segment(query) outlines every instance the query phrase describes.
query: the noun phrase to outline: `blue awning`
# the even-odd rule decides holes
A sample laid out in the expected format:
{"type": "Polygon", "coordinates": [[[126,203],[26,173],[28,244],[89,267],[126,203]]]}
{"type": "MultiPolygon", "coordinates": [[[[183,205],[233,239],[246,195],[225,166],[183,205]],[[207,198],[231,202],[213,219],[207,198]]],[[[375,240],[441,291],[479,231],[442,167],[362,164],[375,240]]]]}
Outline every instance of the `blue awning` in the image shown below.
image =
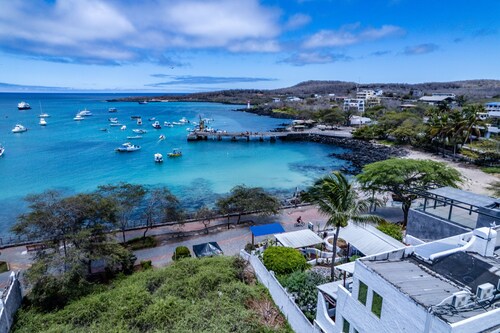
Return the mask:
{"type": "Polygon", "coordinates": [[[249,228],[254,236],[260,236],[272,234],[281,233],[285,231],[282,226],[278,223],[273,223],[271,224],[264,225],[258,226],[253,226],[249,228]]]}

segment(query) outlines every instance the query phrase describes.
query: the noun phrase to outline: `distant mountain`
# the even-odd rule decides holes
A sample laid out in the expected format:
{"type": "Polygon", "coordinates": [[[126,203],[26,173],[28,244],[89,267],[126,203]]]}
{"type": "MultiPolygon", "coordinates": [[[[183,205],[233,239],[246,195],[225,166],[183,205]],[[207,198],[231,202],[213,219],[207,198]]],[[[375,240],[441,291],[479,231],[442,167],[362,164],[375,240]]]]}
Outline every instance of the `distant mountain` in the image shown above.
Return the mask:
{"type": "MultiPolygon", "coordinates": [[[[251,90],[247,89],[235,90],[226,90],[211,92],[206,92],[178,95],[155,96],[155,100],[190,101],[192,102],[201,101],[217,102],[229,104],[246,104],[248,100],[254,105],[269,102],[275,97],[291,96],[292,95],[299,97],[307,97],[313,94],[334,94],[338,96],[345,96],[354,95],[357,88],[362,89],[382,89],[386,95],[391,94],[395,96],[412,95],[416,97],[426,94],[441,92],[453,93],[457,95],[465,95],[470,100],[476,100],[488,98],[500,98],[500,80],[466,80],[462,81],[442,82],[433,82],[413,84],[401,83],[380,83],[358,84],[354,82],[334,81],[305,81],[291,87],[269,90],[251,90]]],[[[119,99],[127,101],[138,101],[143,100],[148,97],[142,97],[138,96],[129,98],[119,99]]]]}

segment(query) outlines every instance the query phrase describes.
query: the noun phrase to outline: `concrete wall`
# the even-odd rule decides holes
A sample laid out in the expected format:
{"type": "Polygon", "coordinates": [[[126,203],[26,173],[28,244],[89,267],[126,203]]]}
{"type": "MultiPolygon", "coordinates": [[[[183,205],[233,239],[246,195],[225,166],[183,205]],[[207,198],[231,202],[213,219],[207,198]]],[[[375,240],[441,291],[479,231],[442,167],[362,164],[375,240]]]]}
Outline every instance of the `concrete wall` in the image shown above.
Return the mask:
{"type": "Polygon", "coordinates": [[[408,219],[407,234],[422,240],[436,240],[453,236],[471,231],[472,229],[464,227],[434,216],[425,213],[419,210],[410,209],[408,219]]]}
{"type": "Polygon", "coordinates": [[[322,293],[318,291],[318,297],[315,322],[315,326],[317,326],[324,332],[334,332],[336,328],[335,322],[330,318],[326,305],[326,301],[322,293]]]}
{"type": "Polygon", "coordinates": [[[285,290],[278,281],[273,274],[269,272],[257,256],[251,255],[241,249],[240,255],[243,259],[248,260],[254,270],[258,280],[268,289],[275,303],[280,309],[288,321],[295,333],[317,333],[320,331],[312,325],[299,308],[291,297],[287,294],[285,290]]]}
{"type": "Polygon", "coordinates": [[[479,208],[478,210],[480,213],[483,212],[496,217],[494,217],[486,216],[482,214],[478,214],[478,219],[477,223],[476,228],[485,227],[490,227],[492,223],[496,223],[496,225],[500,225],[500,210],[496,209],[497,210],[485,208],[479,208]]]}
{"type": "Polygon", "coordinates": [[[19,273],[12,272],[10,278],[10,283],[8,288],[4,292],[1,299],[0,306],[0,333],[7,333],[9,332],[13,322],[13,318],[17,310],[20,306],[22,301],[22,295],[21,286],[20,282],[18,278],[19,273]]]}

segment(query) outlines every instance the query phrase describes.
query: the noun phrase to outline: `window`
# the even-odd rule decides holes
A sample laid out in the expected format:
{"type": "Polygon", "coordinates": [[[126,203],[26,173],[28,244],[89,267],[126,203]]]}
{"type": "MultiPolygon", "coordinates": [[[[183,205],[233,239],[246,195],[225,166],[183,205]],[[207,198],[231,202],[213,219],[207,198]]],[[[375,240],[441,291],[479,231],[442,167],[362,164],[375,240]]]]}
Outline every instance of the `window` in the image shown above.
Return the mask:
{"type": "Polygon", "coordinates": [[[381,314],[383,299],[378,293],[374,292],[373,293],[373,297],[371,310],[376,316],[380,318],[381,314]]]}
{"type": "Polygon", "coordinates": [[[343,322],[342,333],[349,333],[350,327],[350,323],[344,318],[343,317],[343,322]]]}
{"type": "Polygon", "coordinates": [[[368,288],[366,284],[361,281],[359,281],[358,300],[364,305],[366,305],[367,296],[368,292],[368,288]]]}

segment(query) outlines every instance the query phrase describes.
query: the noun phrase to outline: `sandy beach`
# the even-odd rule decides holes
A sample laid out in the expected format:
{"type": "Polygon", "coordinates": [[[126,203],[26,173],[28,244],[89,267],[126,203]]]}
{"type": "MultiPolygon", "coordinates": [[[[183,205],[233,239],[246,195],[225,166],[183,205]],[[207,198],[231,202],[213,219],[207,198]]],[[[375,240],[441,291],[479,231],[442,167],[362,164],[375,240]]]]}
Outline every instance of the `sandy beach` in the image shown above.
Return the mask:
{"type": "Polygon", "coordinates": [[[407,149],[410,153],[404,158],[419,159],[425,159],[440,162],[444,162],[456,169],[463,175],[463,181],[460,187],[464,190],[480,194],[484,194],[490,196],[494,194],[487,187],[495,181],[500,181],[500,176],[486,173],[482,171],[479,167],[459,162],[455,162],[450,159],[441,157],[435,154],[407,149]]]}

